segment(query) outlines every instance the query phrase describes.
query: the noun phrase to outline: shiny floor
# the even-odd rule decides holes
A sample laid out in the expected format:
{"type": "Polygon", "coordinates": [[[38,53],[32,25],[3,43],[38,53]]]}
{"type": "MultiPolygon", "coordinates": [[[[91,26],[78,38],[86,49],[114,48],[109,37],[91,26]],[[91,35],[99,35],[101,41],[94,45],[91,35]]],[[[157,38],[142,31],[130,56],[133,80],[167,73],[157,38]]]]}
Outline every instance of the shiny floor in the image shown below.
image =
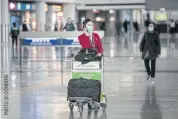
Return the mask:
{"type": "MultiPolygon", "coordinates": [[[[165,38],[161,38],[162,50],[162,55],[157,61],[157,71],[155,81],[154,83],[148,83],[146,80],[146,74],[143,62],[140,58],[139,47],[139,43],[143,35],[144,34],[134,33],[132,38],[131,35],[126,35],[119,37],[107,37],[103,39],[104,53],[104,82],[103,87],[108,99],[108,105],[106,113],[103,114],[100,110],[96,117],[85,107],[84,112],[83,119],[159,119],[178,119],[178,44],[178,39],[170,40],[165,38]]],[[[16,51],[14,47],[11,53],[12,56],[11,61],[11,79],[9,83],[10,90],[9,95],[9,115],[8,119],[82,119],[79,115],[77,108],[74,111],[74,115],[70,114],[66,97],[67,92],[66,87],[70,78],[71,70],[71,60],[69,56],[71,52],[75,53],[78,48],[63,48],[65,49],[50,47],[23,47],[20,60],[20,52],[18,47],[16,51]]]]}

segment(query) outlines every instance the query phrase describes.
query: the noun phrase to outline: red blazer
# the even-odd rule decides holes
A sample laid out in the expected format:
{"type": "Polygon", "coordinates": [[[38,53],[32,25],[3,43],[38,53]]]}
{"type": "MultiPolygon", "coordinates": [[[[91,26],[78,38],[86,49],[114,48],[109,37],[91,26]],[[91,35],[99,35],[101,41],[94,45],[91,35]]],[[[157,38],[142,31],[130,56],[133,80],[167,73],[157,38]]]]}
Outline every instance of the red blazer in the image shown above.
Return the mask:
{"type": "MultiPolygon", "coordinates": [[[[89,40],[90,40],[89,37],[90,36],[87,36],[84,32],[82,35],[78,36],[79,41],[81,46],[83,47],[81,48],[93,48],[89,40]]],[[[95,46],[98,52],[96,53],[100,54],[98,53],[103,53],[103,49],[100,37],[99,36],[97,33],[93,33],[93,35],[95,46]]]]}

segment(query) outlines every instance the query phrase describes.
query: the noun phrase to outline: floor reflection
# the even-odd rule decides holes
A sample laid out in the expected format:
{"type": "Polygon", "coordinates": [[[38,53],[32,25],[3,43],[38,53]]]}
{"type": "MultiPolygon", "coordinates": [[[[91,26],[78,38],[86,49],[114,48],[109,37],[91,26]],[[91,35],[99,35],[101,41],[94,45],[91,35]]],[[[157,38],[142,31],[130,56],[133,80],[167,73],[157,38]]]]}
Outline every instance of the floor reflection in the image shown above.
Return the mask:
{"type": "MultiPolygon", "coordinates": [[[[140,57],[139,44],[144,33],[129,33],[122,36],[114,37],[106,37],[103,45],[104,49],[104,89],[108,99],[107,115],[100,110],[99,113],[89,112],[85,107],[83,119],[105,119],[145,119],[177,119],[178,115],[177,110],[178,105],[177,105],[176,101],[178,97],[178,81],[176,77],[178,77],[178,66],[177,68],[178,61],[178,39],[173,40],[165,38],[161,38],[162,50],[162,55],[157,64],[157,75],[155,81],[155,85],[149,85],[145,88],[146,83],[145,78],[145,70],[143,62],[140,57]],[[164,111],[164,115],[160,114],[164,111]]],[[[21,94],[21,113],[20,115],[21,119],[78,119],[80,116],[76,109],[73,114],[69,114],[68,102],[66,100],[67,89],[66,87],[71,77],[71,61],[70,54],[72,53],[76,54],[79,49],[75,48],[45,47],[24,47],[22,50],[22,56],[20,60],[20,49],[11,49],[12,53],[11,66],[11,74],[12,74],[9,87],[14,90],[13,95],[17,96],[18,92],[16,90],[20,88],[21,94]],[[21,62],[23,66],[19,66],[21,62]]],[[[11,102],[13,106],[9,107],[10,111],[15,113],[17,105],[13,99],[11,102]]],[[[14,113],[10,115],[15,118],[15,114],[14,113]]],[[[13,96],[10,92],[9,96],[13,96]]]]}
{"type": "Polygon", "coordinates": [[[141,119],[162,119],[162,115],[161,111],[160,106],[161,105],[157,104],[156,95],[156,89],[155,85],[150,83],[151,84],[148,84],[145,95],[145,101],[143,105],[142,104],[141,115],[141,119]]]}

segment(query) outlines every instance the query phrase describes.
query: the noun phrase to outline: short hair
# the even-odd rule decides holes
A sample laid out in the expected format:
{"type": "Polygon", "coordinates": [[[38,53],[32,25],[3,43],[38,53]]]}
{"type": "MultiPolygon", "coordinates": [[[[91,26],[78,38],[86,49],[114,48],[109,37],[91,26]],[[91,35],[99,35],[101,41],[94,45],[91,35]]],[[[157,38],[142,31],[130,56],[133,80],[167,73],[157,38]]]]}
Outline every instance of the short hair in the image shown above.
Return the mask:
{"type": "Polygon", "coordinates": [[[85,28],[87,23],[93,20],[89,19],[85,19],[83,22],[83,28],[85,28]]]}
{"type": "Polygon", "coordinates": [[[16,23],[14,21],[13,24],[14,28],[16,25],[16,23]]]}
{"type": "Polygon", "coordinates": [[[155,28],[156,24],[154,22],[150,22],[149,25],[152,24],[153,24],[155,28]]]}

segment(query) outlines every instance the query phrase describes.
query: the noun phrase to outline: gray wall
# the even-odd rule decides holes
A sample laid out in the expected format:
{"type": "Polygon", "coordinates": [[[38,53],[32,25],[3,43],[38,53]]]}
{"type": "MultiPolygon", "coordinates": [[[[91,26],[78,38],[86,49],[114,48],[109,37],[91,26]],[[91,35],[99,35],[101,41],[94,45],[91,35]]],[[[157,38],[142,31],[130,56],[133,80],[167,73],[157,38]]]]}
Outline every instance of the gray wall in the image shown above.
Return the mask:
{"type": "Polygon", "coordinates": [[[149,9],[155,9],[166,8],[166,10],[178,10],[178,0],[145,0],[146,2],[146,8],[149,9]]]}

